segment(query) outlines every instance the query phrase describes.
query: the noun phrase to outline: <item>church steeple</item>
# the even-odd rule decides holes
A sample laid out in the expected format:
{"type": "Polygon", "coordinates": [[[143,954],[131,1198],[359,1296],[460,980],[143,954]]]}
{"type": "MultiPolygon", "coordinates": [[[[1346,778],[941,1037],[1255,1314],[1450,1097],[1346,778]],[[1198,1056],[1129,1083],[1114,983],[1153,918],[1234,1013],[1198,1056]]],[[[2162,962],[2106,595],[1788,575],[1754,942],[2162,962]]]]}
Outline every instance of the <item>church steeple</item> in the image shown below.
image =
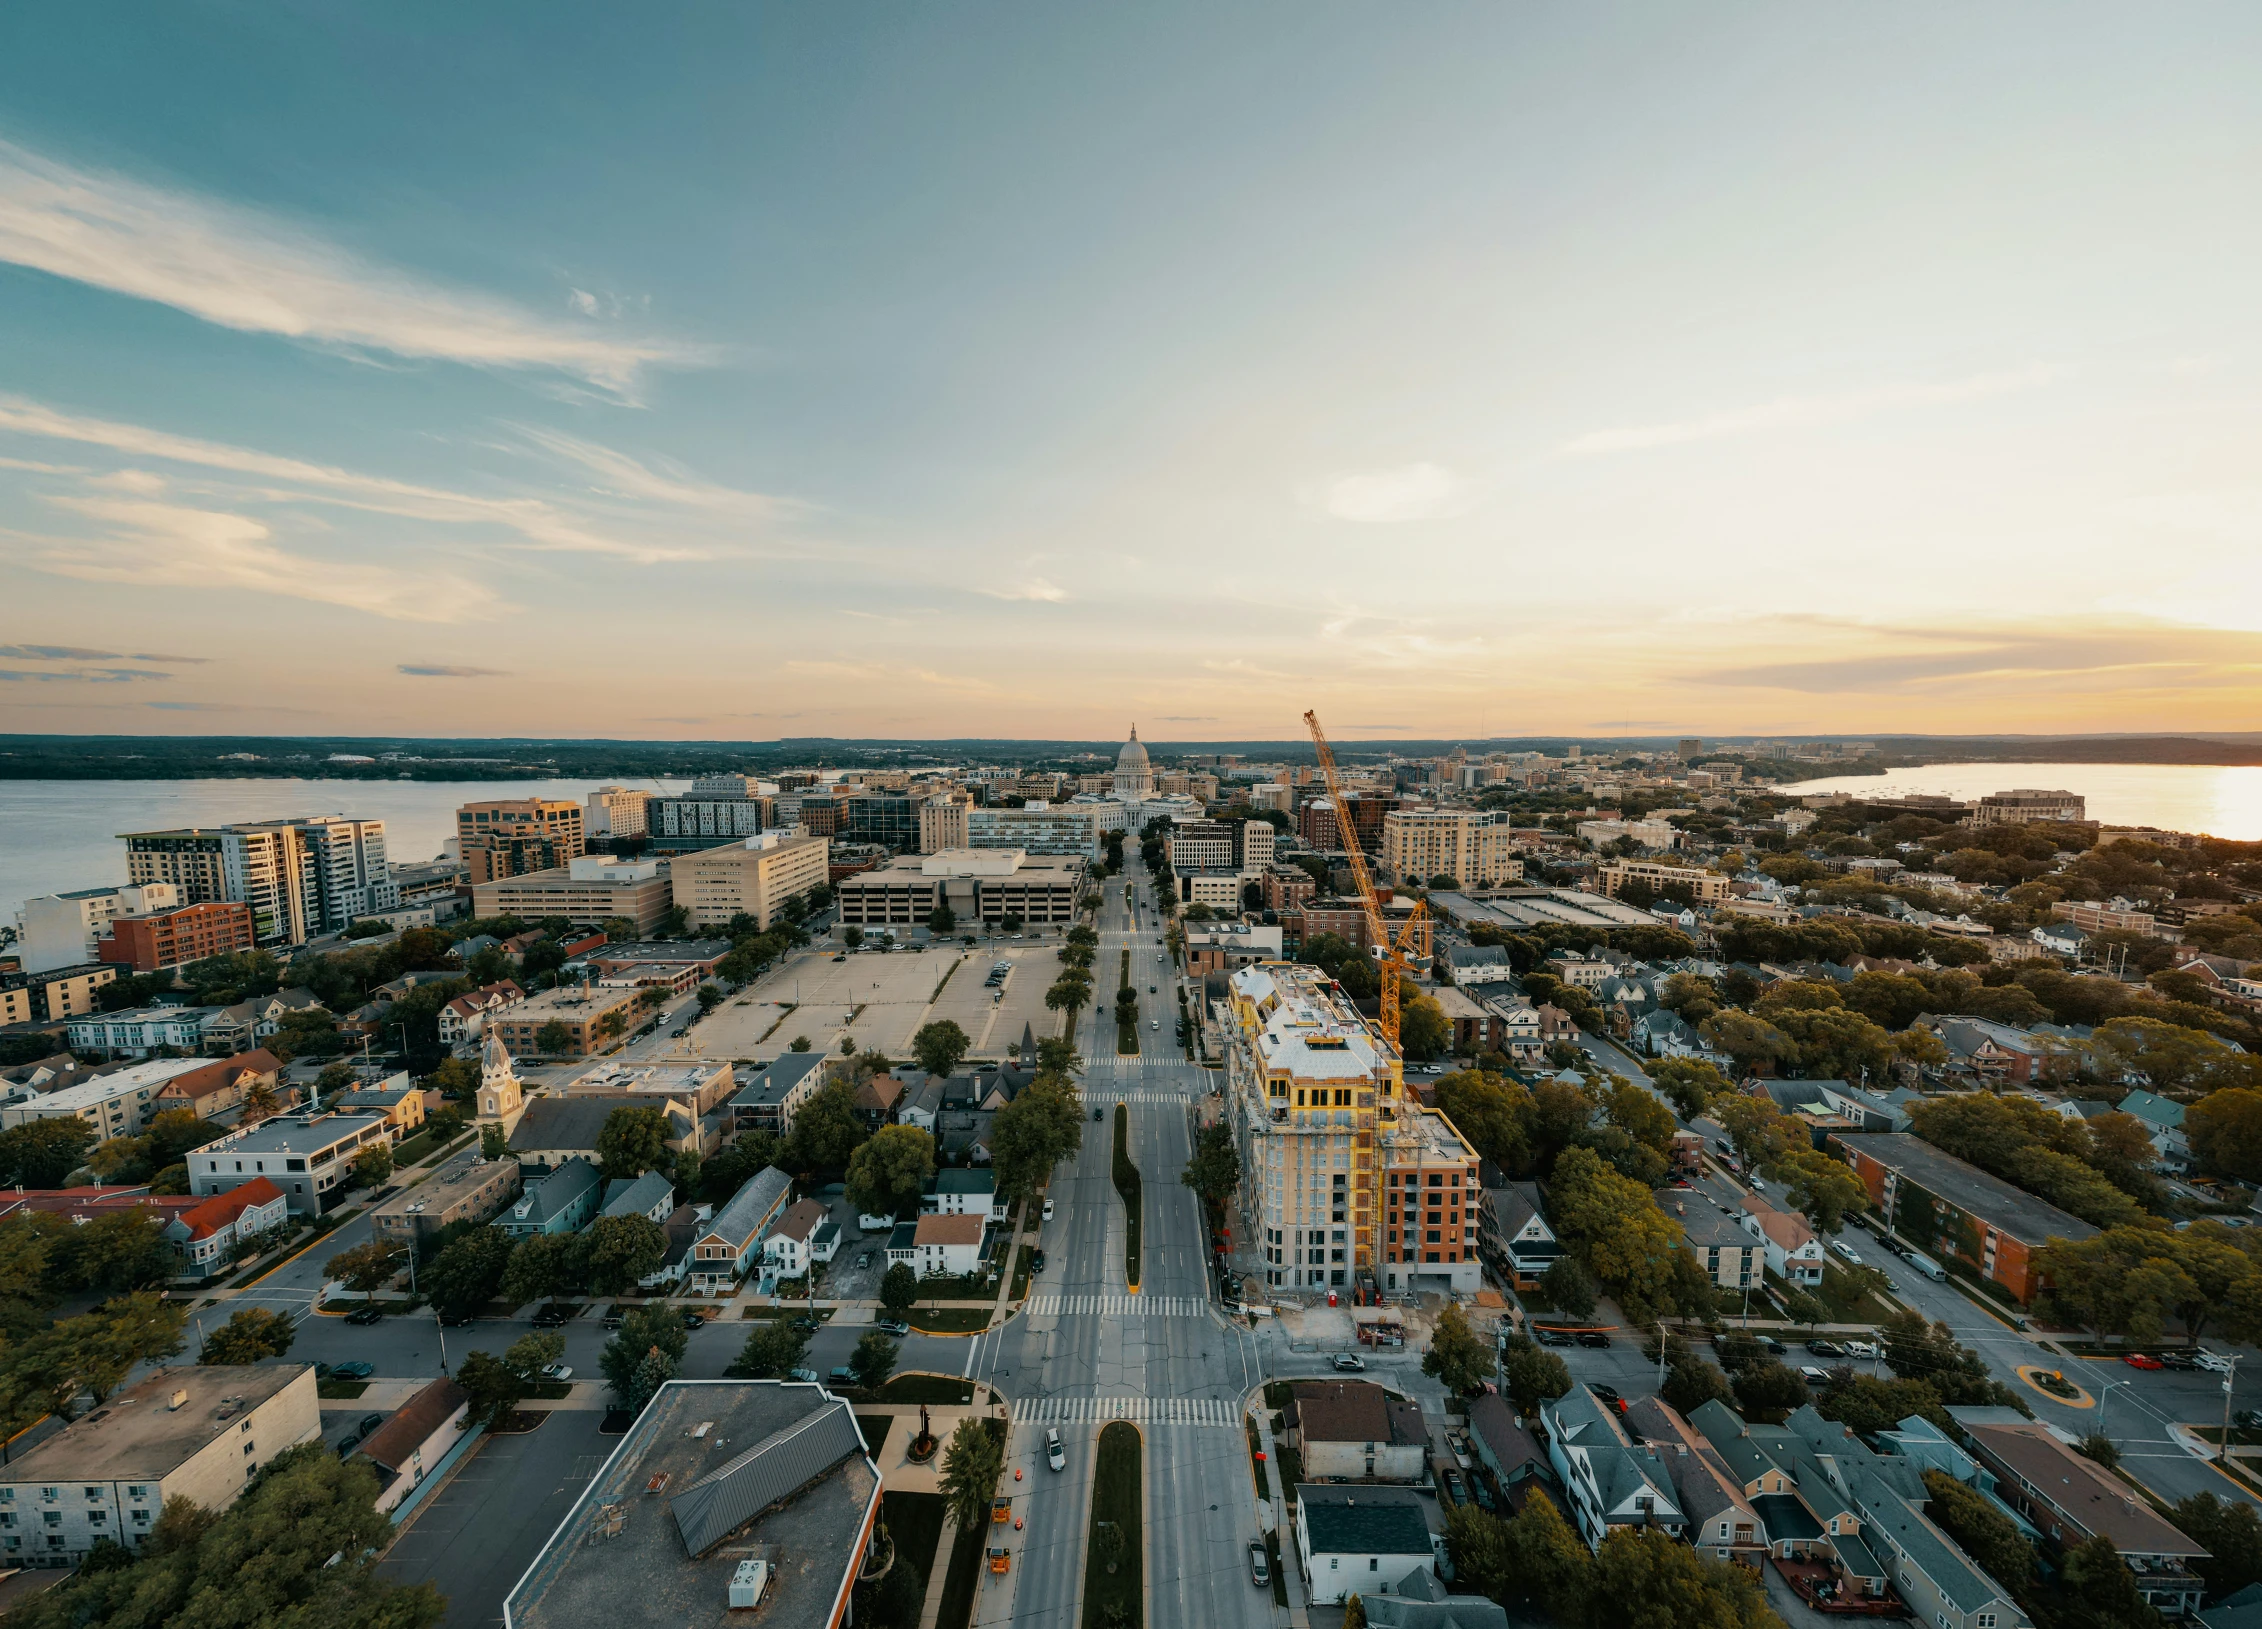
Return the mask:
{"type": "Polygon", "coordinates": [[[497,1029],[490,1019],[482,1054],[482,1077],[478,1097],[477,1120],[502,1122],[506,1132],[513,1128],[523,1109],[523,1089],[497,1029]]]}

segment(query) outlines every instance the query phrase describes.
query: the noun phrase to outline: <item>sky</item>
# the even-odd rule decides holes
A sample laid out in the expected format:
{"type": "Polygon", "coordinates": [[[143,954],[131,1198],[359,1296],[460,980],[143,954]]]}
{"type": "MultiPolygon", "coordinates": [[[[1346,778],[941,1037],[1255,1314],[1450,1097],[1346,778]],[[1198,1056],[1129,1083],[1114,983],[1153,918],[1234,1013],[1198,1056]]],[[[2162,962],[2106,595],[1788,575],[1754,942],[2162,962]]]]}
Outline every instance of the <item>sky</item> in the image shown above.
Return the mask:
{"type": "Polygon", "coordinates": [[[776,738],[789,735],[1290,738],[1307,707],[1349,737],[2251,729],[2262,689],[2262,12],[2249,5],[996,5],[79,4],[0,13],[0,731],[776,738]]]}

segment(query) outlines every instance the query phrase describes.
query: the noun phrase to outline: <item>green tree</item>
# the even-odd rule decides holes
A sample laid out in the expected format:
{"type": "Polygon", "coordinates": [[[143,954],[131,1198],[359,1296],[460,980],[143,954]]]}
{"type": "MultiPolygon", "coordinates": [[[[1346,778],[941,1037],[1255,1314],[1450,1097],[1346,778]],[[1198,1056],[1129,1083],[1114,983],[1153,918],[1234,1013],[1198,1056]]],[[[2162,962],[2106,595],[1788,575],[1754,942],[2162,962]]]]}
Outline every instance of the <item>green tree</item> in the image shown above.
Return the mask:
{"type": "Polygon", "coordinates": [[[500,1123],[489,1123],[481,1128],[481,1156],[488,1160],[499,1160],[509,1156],[508,1135],[500,1123]]]}
{"type": "Polygon", "coordinates": [[[1531,1123],[1535,1112],[1532,1094],[1516,1083],[1489,1072],[1462,1070],[1442,1076],[1433,1087],[1438,1108],[1448,1116],[1480,1155],[1510,1173],[1526,1176],[1533,1169],[1534,1151],[1531,1123]]]}
{"type": "Polygon", "coordinates": [[[1241,1178],[1240,1159],[1231,1128],[1221,1121],[1200,1127],[1195,1134],[1192,1156],[1181,1174],[1182,1184],[1191,1189],[1213,1208],[1223,1209],[1237,1189],[1241,1178]]]}
{"type": "Polygon", "coordinates": [[[1800,1376],[1779,1362],[1765,1361],[1746,1366],[1734,1374],[1732,1382],[1740,1409],[1749,1419],[1777,1422],[1809,1399],[1808,1389],[1800,1376]]]}
{"type": "Polygon", "coordinates": [[[1921,1415],[1947,1431],[1953,1425],[1934,1389],[1921,1379],[1886,1379],[1840,1371],[1816,1402],[1816,1409],[1824,1418],[1840,1422],[1864,1437],[1890,1429],[1911,1415],[1921,1415]]]}
{"type": "Polygon", "coordinates": [[[1708,1401],[1718,1400],[1733,1407],[1734,1395],[1731,1382],[1722,1369],[1710,1362],[1691,1354],[1670,1364],[1660,1394],[1668,1404],[1685,1415],[1708,1401]]]}
{"type": "Polygon", "coordinates": [[[355,1155],[350,1166],[354,1185],[364,1187],[374,1187],[386,1181],[394,1169],[393,1151],[389,1142],[381,1140],[363,1147],[355,1155]]]}
{"type": "Polygon", "coordinates": [[[2250,1503],[2223,1499],[2204,1491],[2180,1501],[2169,1513],[2176,1527],[2207,1551],[2207,1557],[2193,1561],[2192,1568],[2206,1583],[2209,1603],[2216,1603],[2251,1584],[2262,1583],[2262,1519],[2250,1503]]]}
{"type": "Polygon", "coordinates": [[[680,1316],[669,1306],[630,1307],[623,1316],[622,1328],[609,1339],[599,1356],[599,1368],[609,1388],[625,1408],[639,1412],[653,1392],[641,1391],[641,1370],[650,1354],[657,1350],[672,1368],[680,1365],[688,1346],[688,1335],[680,1316]]]}
{"type": "Polygon", "coordinates": [[[1436,998],[1401,979],[1401,1047],[1405,1057],[1413,1062],[1428,1062],[1445,1055],[1450,1049],[1453,1038],[1453,1027],[1436,998]]]}
{"type": "Polygon", "coordinates": [[[187,1500],[169,1500],[147,1543],[120,1566],[85,1569],[52,1589],[25,1598],[9,1615],[10,1629],[131,1629],[160,1624],[185,1629],[225,1629],[253,1625],[320,1625],[327,1629],[432,1629],[444,1615],[447,1603],[428,1582],[406,1587],[377,1574],[375,1561],[392,1539],[390,1519],[376,1511],[377,1478],[365,1459],[341,1460],[319,1441],[286,1450],[267,1463],[223,1512],[206,1513],[187,1500]]]}
{"type": "Polygon", "coordinates": [[[1550,1305],[1566,1316],[1583,1319],[1593,1314],[1600,1292],[1592,1277],[1575,1256],[1558,1256],[1541,1277],[1540,1288],[1550,1305]]]}
{"type": "Polygon", "coordinates": [[[197,1361],[201,1366],[254,1364],[265,1358],[286,1355],[295,1339],[295,1326],[287,1315],[256,1308],[248,1308],[235,1312],[226,1323],[206,1337],[197,1361]]]}
{"type": "Polygon", "coordinates": [[[1493,1349],[1475,1334],[1458,1303],[1447,1302],[1434,1325],[1431,1346],[1423,1359],[1422,1372],[1441,1381],[1451,1396],[1474,1392],[1495,1370],[1493,1349]]]}
{"type": "Polygon", "coordinates": [[[1608,1169],[1590,1149],[1574,1146],[1557,1163],[1550,1194],[1557,1233],[1631,1317],[1646,1322],[1649,1311],[1672,1304],[1681,1226],[1658,1210],[1647,1188],[1608,1169]]]}
{"type": "Polygon", "coordinates": [[[1757,1573],[1705,1555],[1659,1531],[1614,1528],[1596,1555],[1591,1582],[1591,1599],[1608,1603],[1608,1623],[1628,1629],[1779,1629],[1781,1621],[1768,1605],[1765,1588],[1757,1573]]]}
{"type": "Polygon", "coordinates": [[[428,1300],[443,1314],[472,1314],[499,1296],[507,1267],[515,1248],[515,1240],[492,1226],[473,1229],[448,1243],[419,1272],[419,1287],[428,1300]]]}
{"type": "Polygon", "coordinates": [[[503,1360],[483,1351],[475,1350],[465,1355],[457,1365],[456,1382],[467,1394],[470,1415],[493,1430],[507,1426],[516,1407],[532,1393],[532,1382],[503,1360]]]}
{"type": "Polygon", "coordinates": [[[854,1373],[858,1384],[868,1390],[876,1390],[887,1381],[897,1360],[898,1343],[880,1330],[871,1330],[861,1336],[848,1365],[854,1373]]]}
{"type": "Polygon", "coordinates": [[[113,1213],[73,1227],[56,1237],[51,1251],[51,1275],[60,1288],[118,1293],[159,1284],[180,1270],[180,1259],[164,1233],[163,1222],[155,1216],[139,1211],[113,1213]]]}
{"type": "Polygon", "coordinates": [[[367,1243],[330,1256],[324,1264],[324,1277],[344,1283],[349,1290],[367,1294],[378,1290],[406,1267],[409,1247],[397,1240],[374,1238],[367,1243]]]}
{"type": "Polygon", "coordinates": [[[1790,1205],[1807,1216],[1818,1232],[1828,1235],[1840,1231],[1847,1211],[1864,1208],[1869,1200],[1866,1186],[1851,1168],[1831,1155],[1808,1148],[1791,1152],[1768,1167],[1768,1174],[1783,1182],[1790,1205]]]}
{"type": "Polygon", "coordinates": [[[1712,1063],[1692,1059],[1666,1058],[1649,1064],[1646,1071],[1652,1081],[1672,1102],[1677,1112],[1685,1119],[1692,1119],[1704,1113],[1710,1103],[1729,1094],[1734,1087],[1712,1063]]]}
{"type": "Polygon", "coordinates": [[[812,1049],[812,1042],[806,1034],[797,1034],[789,1044],[789,1050],[796,1053],[806,1053],[812,1049]]]}
{"type": "Polygon", "coordinates": [[[939,904],[930,911],[925,920],[930,932],[936,935],[950,934],[956,924],[955,914],[947,904],[939,904]]]}
{"type": "Polygon", "coordinates": [[[796,1114],[784,1150],[788,1165],[800,1172],[844,1172],[868,1132],[856,1105],[853,1087],[837,1078],[819,1089],[796,1114]]]}
{"type": "Polygon", "coordinates": [[[919,1066],[931,1074],[948,1076],[968,1053],[971,1043],[964,1031],[954,1020],[933,1021],[921,1027],[912,1039],[912,1053],[919,1066]]]}
{"type": "Polygon", "coordinates": [[[573,1048],[573,1031],[562,1021],[553,1019],[540,1027],[535,1034],[535,1048],[538,1053],[551,1056],[566,1055],[573,1048]]]}
{"type": "Polygon", "coordinates": [[[173,1356],[183,1350],[186,1308],[148,1290],[110,1299],[89,1313],[62,1320],[11,1345],[4,1358],[5,1397],[13,1423],[21,1426],[48,1412],[68,1420],[75,1416],[82,1393],[102,1402],[138,1364],[173,1356]]]}
{"type": "Polygon", "coordinates": [[[539,1380],[544,1370],[560,1362],[564,1357],[565,1341],[562,1332],[551,1330],[537,1330],[520,1337],[504,1352],[503,1362],[531,1384],[539,1380]]]}
{"type": "Polygon", "coordinates": [[[60,1187],[81,1164],[96,1135],[93,1127],[74,1116],[58,1116],[32,1120],[0,1132],[0,1186],[48,1189],[60,1187]]]}
{"type": "Polygon", "coordinates": [[[974,1417],[960,1420],[943,1452],[938,1487],[944,1498],[946,1511],[955,1518],[962,1530],[987,1521],[990,1503],[1003,1465],[1003,1433],[991,1429],[992,1422],[974,1417]]]}
{"type": "Polygon", "coordinates": [[[1522,1581],[1514,1570],[1507,1523],[1473,1505],[1453,1505],[1448,1500],[1445,1515],[1446,1550],[1457,1583],[1504,1604],[1520,1595],[1522,1581]]]}
{"type": "Polygon", "coordinates": [[[1568,1368],[1560,1357],[1540,1346],[1527,1335],[1520,1332],[1511,1336],[1501,1355],[1501,1368],[1505,1387],[1519,1414],[1528,1417],[1535,1413],[1542,1403],[1567,1394],[1571,1386],[1568,1368]]]}
{"type": "Polygon", "coordinates": [[[655,1106],[623,1105],[612,1109],[597,1134],[596,1149],[608,1179],[633,1179],[647,1171],[665,1169],[673,1162],[667,1146],[668,1126],[665,1110],[655,1106]]]}
{"type": "Polygon", "coordinates": [[[1982,1569],[2016,1597],[2024,1598],[2032,1591],[2037,1573],[2035,1551],[2010,1519],[1975,1489],[1941,1471],[1926,1470],[1922,1474],[1928,1497],[1928,1514],[1982,1569]]]}
{"type": "Polygon", "coordinates": [[[590,1294],[616,1295],[625,1293],[664,1263],[668,1248],[666,1231],[645,1214],[600,1217],[583,1236],[586,1241],[585,1274],[590,1294]]]}
{"type": "Polygon", "coordinates": [[[748,1335],[738,1358],[725,1372],[732,1378],[759,1379],[783,1379],[793,1368],[801,1366],[808,1336],[783,1318],[763,1322],[748,1335]]]}
{"type": "Polygon", "coordinates": [[[893,1125],[883,1127],[856,1148],[847,1165],[846,1192],[862,1213],[891,1215],[917,1200],[926,1181],[934,1175],[936,1164],[933,1138],[927,1130],[911,1125],[893,1125]]]}
{"type": "Polygon", "coordinates": [[[1081,1102],[1069,1078],[1040,1066],[1041,1075],[998,1112],[991,1129],[990,1143],[999,1191],[1010,1200],[1024,1200],[1045,1184],[1057,1162],[1081,1150],[1084,1125],[1081,1102]]]}
{"type": "Polygon", "coordinates": [[[2185,1109],[2184,1127],[2197,1163],[2208,1173],[2248,1183],[2262,1180],[2262,1090],[2234,1087],[2213,1092],[2185,1109]]]}
{"type": "Polygon", "coordinates": [[[1729,1056],[1742,1075],[1761,1067],[1796,1061],[1799,1047],[1788,1035],[1766,1020],[1733,1008],[1721,1011],[1698,1026],[1700,1035],[1710,1047],[1729,1056]]]}
{"type": "Polygon", "coordinates": [[[1572,1625],[1587,1622],[1589,1601],[1594,1598],[1594,1558],[1548,1497],[1530,1498],[1507,1527],[1510,1577],[1521,1581],[1525,1593],[1559,1624],[1572,1625]]]}
{"type": "Polygon", "coordinates": [[[2144,1599],[2143,1591],[2109,1535],[2100,1534],[2064,1550],[2056,1591],[2068,1608],[2066,1620],[2079,1629],[2161,1629],[2161,1614],[2144,1599]]]}
{"type": "Polygon", "coordinates": [[[533,1235],[520,1241],[510,1255],[501,1279],[500,1298],[515,1306],[579,1291],[585,1273],[585,1247],[581,1238],[564,1235],[533,1235]]]}
{"type": "Polygon", "coordinates": [[[880,1283],[879,1294],[883,1306],[893,1318],[901,1319],[918,1298],[918,1278],[907,1263],[897,1262],[889,1266],[880,1283]]]}

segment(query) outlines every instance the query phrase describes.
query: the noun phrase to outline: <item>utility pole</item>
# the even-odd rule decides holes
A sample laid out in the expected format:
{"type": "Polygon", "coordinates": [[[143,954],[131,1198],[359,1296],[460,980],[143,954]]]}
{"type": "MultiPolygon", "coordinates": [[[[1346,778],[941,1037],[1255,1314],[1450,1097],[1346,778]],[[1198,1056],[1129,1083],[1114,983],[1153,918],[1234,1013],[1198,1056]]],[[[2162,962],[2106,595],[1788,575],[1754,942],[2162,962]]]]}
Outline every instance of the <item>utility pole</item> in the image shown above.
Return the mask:
{"type": "Polygon", "coordinates": [[[1667,1370],[1666,1354],[1666,1333],[1664,1323],[1660,1319],[1657,1324],[1660,1340],[1658,1385],[1661,1389],[1665,1382],[1667,1370]]]}
{"type": "Polygon", "coordinates": [[[2224,1405],[2222,1433],[2219,1444],[2219,1459],[2225,1464],[2229,1463],[2229,1437],[2237,1357],[2233,1356],[2229,1360],[2232,1366],[2222,1382],[2224,1405]]]}

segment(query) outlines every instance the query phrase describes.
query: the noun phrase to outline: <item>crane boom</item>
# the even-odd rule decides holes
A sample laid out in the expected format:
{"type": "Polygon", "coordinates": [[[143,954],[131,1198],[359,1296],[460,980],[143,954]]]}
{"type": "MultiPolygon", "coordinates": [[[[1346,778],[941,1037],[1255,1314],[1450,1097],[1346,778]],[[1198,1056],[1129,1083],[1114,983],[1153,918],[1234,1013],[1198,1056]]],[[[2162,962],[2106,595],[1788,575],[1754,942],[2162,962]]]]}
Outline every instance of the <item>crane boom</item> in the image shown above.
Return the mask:
{"type": "Polygon", "coordinates": [[[1400,1049],[1399,977],[1410,971],[1406,952],[1420,954],[1428,948],[1429,924],[1424,903],[1417,899],[1395,942],[1391,938],[1344,793],[1332,752],[1315,711],[1307,711],[1303,718],[1310,731],[1367,922],[1369,936],[1377,950],[1380,990],[1379,1027],[1393,1049],[1400,1049]]]}

